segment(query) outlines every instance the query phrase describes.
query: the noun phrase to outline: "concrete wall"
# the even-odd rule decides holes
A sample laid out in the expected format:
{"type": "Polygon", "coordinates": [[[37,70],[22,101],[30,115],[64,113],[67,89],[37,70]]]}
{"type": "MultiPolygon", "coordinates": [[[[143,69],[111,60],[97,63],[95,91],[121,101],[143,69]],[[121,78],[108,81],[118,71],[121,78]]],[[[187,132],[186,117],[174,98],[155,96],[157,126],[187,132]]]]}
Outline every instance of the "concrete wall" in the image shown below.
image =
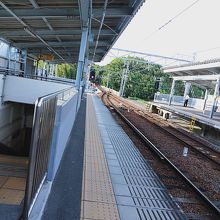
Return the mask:
{"type": "Polygon", "coordinates": [[[53,137],[50,156],[48,174],[48,180],[50,181],[54,179],[56,173],[58,168],[64,151],[69,138],[70,133],[72,129],[75,119],[77,111],[77,103],[78,93],[76,93],[70,100],[62,105],[58,105],[56,115],[55,124],[53,133],[53,137]]]}
{"type": "Polygon", "coordinates": [[[11,104],[0,105],[0,142],[1,142],[7,145],[9,144],[11,140],[13,135],[20,130],[23,126],[25,116],[24,115],[24,105],[13,103],[9,103],[11,104]]]}
{"type": "Polygon", "coordinates": [[[34,104],[37,99],[42,96],[44,96],[61,90],[63,89],[70,88],[73,86],[58,83],[43,81],[39,80],[29,79],[21,77],[11,76],[6,76],[5,86],[4,93],[4,98],[3,96],[4,101],[10,101],[17,102],[21,103],[34,104]]]}
{"type": "MultiPolygon", "coordinates": [[[[24,106],[22,105],[17,104],[13,103],[2,104],[0,99],[0,142],[7,144],[10,142],[11,138],[11,136],[23,126],[24,114],[24,106]]],[[[0,74],[0,97],[2,96],[3,84],[3,75],[0,74]]]]}

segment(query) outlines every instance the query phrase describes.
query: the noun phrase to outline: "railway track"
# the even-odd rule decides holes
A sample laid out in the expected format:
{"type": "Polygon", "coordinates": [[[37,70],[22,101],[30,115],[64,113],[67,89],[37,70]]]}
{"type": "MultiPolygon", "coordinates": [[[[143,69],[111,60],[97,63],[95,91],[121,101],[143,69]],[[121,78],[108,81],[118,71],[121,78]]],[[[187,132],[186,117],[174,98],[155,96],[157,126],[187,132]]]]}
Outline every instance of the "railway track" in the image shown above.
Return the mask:
{"type": "Polygon", "coordinates": [[[146,119],[151,122],[156,126],[165,131],[183,143],[186,147],[190,148],[206,157],[210,160],[218,165],[220,165],[220,154],[218,151],[213,148],[211,148],[205,144],[200,141],[196,140],[192,137],[186,133],[175,128],[169,123],[162,120],[158,118],[154,117],[150,114],[132,105],[127,101],[126,100],[122,102],[122,100],[118,97],[112,96],[110,97],[117,101],[115,102],[121,103],[121,105],[122,109],[123,107],[130,111],[133,111],[146,119]],[[157,122],[159,123],[154,123],[157,122]]]}
{"type": "MultiPolygon", "coordinates": [[[[151,150],[156,154],[159,159],[158,163],[162,163],[163,169],[161,166],[155,165],[155,159],[150,159],[156,168],[159,173],[159,175],[164,183],[170,191],[176,201],[183,209],[186,212],[189,219],[220,219],[220,210],[216,204],[216,200],[215,196],[210,198],[211,192],[205,193],[206,192],[198,181],[198,179],[195,179],[192,174],[183,169],[180,169],[178,163],[172,161],[172,156],[169,155],[170,152],[166,152],[166,154],[162,151],[161,147],[157,147],[149,140],[141,129],[137,128],[136,124],[131,122],[133,120],[128,120],[128,116],[134,109],[133,107],[129,106],[124,107],[121,100],[119,105],[117,100],[111,96],[107,98],[107,94],[103,96],[103,101],[121,117],[139,137],[141,137],[142,141],[149,146],[151,150]],[[164,167],[168,167],[165,170],[164,167]],[[178,177],[175,176],[178,174],[178,177]],[[215,202],[212,201],[215,200],[215,202]]],[[[147,157],[148,153],[146,153],[146,147],[142,147],[141,152],[147,157]]],[[[182,143],[186,144],[186,141],[182,141],[180,137],[177,137],[178,141],[182,143]]],[[[168,134],[173,137],[172,131],[166,131],[166,135],[168,134]]],[[[201,151],[196,151],[197,156],[201,157],[201,151]]],[[[212,160],[207,158],[210,164],[212,160]]],[[[154,126],[156,127],[161,129],[161,126],[154,126]]],[[[214,162],[216,167],[218,164],[214,162]]],[[[138,113],[140,118],[140,112],[138,113]]],[[[136,122],[138,124],[137,119],[136,122]]],[[[216,199],[219,200],[219,198],[216,199]]]]}

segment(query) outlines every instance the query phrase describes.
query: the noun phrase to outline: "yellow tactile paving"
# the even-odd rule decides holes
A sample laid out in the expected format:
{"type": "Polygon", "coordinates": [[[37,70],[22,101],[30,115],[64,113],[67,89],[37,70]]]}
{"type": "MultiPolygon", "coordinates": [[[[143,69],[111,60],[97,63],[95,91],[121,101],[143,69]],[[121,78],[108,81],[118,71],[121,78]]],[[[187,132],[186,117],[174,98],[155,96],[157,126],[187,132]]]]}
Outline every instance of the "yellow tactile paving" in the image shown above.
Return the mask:
{"type": "Polygon", "coordinates": [[[100,135],[97,125],[96,118],[92,101],[92,97],[88,94],[87,99],[86,127],[85,140],[84,163],[84,170],[83,187],[81,209],[81,220],[119,220],[119,216],[116,203],[115,198],[113,191],[110,177],[108,168],[100,135]]]}
{"type": "Polygon", "coordinates": [[[115,205],[113,204],[97,202],[84,201],[84,210],[87,210],[85,211],[84,212],[84,218],[92,219],[103,220],[103,219],[108,220],[118,220],[118,213],[113,211],[115,210],[115,205]]]}

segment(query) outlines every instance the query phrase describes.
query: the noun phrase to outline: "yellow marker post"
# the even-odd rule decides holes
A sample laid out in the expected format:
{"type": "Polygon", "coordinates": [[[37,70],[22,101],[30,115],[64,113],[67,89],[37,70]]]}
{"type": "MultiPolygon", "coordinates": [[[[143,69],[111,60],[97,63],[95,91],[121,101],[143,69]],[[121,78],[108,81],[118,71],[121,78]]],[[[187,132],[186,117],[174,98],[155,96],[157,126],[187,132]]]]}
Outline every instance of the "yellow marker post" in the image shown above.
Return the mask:
{"type": "Polygon", "coordinates": [[[191,132],[193,132],[194,126],[195,126],[196,118],[195,116],[192,116],[189,128],[190,133],[191,132]]]}

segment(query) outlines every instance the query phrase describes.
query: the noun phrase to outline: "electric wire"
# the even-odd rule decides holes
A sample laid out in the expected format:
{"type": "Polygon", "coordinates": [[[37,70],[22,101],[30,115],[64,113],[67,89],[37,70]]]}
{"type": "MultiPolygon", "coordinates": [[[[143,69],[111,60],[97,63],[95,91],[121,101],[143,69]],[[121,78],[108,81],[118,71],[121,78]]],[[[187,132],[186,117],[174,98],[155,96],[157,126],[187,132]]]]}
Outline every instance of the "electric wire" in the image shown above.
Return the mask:
{"type": "Polygon", "coordinates": [[[146,37],[145,36],[144,40],[148,39],[158,32],[165,28],[166,26],[172,22],[177,18],[183,14],[184,13],[191,8],[201,0],[197,0],[195,1],[188,6],[182,10],[176,15],[172,18],[170,19],[158,28],[151,33],[146,37]]]}

